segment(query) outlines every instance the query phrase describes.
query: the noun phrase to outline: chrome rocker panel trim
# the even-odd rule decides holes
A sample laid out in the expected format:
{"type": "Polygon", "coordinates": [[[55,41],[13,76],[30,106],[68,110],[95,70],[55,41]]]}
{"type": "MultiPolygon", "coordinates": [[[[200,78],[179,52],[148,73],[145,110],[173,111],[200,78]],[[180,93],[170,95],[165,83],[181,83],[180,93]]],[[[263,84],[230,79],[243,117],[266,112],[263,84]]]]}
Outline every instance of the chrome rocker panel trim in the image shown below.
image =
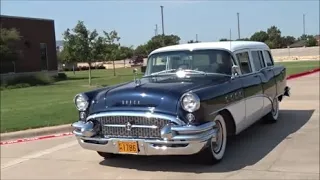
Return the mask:
{"type": "Polygon", "coordinates": [[[209,139],[213,138],[214,141],[216,138],[217,131],[214,127],[216,122],[208,122],[204,124],[197,126],[190,125],[177,121],[177,119],[171,116],[155,114],[151,113],[138,113],[124,112],[119,113],[113,112],[115,113],[102,113],[94,115],[92,115],[87,118],[88,122],[80,121],[76,122],[72,124],[73,129],[74,128],[73,132],[77,138],[79,143],[82,148],[97,151],[118,154],[118,141],[135,141],[138,143],[139,151],[136,155],[188,155],[195,154],[199,152],[206,146],[209,139]],[[149,117],[156,117],[165,119],[174,120],[178,125],[169,124],[161,129],[161,139],[150,139],[118,138],[113,138],[96,136],[97,132],[95,132],[93,123],[89,120],[101,116],[106,116],[106,114],[110,116],[114,116],[118,115],[139,116],[147,115],[149,117]]]}

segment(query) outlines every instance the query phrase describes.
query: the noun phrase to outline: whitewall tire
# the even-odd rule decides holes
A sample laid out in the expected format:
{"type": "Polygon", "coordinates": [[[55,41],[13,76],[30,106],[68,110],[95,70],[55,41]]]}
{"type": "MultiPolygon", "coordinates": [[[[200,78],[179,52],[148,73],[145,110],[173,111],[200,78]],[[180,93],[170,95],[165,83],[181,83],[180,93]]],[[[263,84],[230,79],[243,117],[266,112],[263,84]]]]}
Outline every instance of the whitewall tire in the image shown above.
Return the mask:
{"type": "Polygon", "coordinates": [[[222,115],[218,114],[215,118],[214,121],[216,124],[215,128],[217,128],[217,134],[216,141],[212,141],[212,139],[209,139],[208,143],[208,147],[201,152],[201,161],[202,161],[207,164],[214,164],[222,160],[224,156],[226,148],[227,142],[227,126],[224,118],[222,115]]]}
{"type": "Polygon", "coordinates": [[[279,115],[279,100],[277,96],[276,99],[275,97],[272,103],[272,108],[271,110],[264,118],[265,121],[270,122],[272,123],[277,122],[279,115]]]}

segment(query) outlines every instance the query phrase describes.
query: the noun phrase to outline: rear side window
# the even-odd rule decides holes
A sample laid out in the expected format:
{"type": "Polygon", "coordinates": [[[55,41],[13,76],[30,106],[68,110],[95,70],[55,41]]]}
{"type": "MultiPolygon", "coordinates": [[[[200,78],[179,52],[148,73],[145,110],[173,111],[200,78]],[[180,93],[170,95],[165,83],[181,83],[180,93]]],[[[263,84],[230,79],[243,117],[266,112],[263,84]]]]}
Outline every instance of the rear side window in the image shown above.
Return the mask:
{"type": "Polygon", "coordinates": [[[267,64],[267,66],[273,66],[274,65],[271,54],[270,52],[265,50],[264,53],[266,59],[265,60],[267,64]]]}
{"type": "Polygon", "coordinates": [[[263,68],[265,67],[265,62],[264,64],[263,58],[262,51],[251,51],[252,56],[253,60],[253,63],[255,67],[255,70],[258,71],[263,68]]]}
{"type": "Polygon", "coordinates": [[[249,56],[248,52],[240,52],[242,53],[237,53],[236,56],[240,64],[240,68],[243,74],[251,73],[252,71],[252,69],[250,63],[249,56]]]}

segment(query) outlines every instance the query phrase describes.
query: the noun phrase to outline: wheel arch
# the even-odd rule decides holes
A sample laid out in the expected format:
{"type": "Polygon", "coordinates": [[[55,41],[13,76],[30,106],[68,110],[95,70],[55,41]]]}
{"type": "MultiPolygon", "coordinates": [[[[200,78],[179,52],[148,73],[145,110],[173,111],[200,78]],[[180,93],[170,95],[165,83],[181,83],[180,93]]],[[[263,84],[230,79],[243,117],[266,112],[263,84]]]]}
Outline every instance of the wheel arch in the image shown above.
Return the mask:
{"type": "Polygon", "coordinates": [[[220,111],[219,114],[220,114],[224,117],[227,128],[227,132],[228,136],[232,136],[235,135],[236,131],[236,128],[235,121],[231,113],[228,109],[224,109],[220,111]]]}

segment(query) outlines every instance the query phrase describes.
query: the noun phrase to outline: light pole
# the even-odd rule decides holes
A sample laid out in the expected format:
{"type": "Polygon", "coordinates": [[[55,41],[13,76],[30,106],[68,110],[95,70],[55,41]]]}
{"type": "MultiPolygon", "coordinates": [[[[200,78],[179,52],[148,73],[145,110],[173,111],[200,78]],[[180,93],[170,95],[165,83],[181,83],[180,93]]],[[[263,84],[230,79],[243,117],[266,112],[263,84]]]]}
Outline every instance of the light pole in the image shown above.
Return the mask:
{"type": "Polygon", "coordinates": [[[159,6],[161,7],[161,12],[162,26],[162,35],[164,35],[164,26],[163,13],[163,6],[159,6]]]}
{"type": "Polygon", "coordinates": [[[303,14],[303,35],[305,35],[305,14],[303,14]]]}
{"type": "Polygon", "coordinates": [[[158,27],[156,23],[155,28],[155,36],[159,35],[158,34],[158,27]]]}
{"type": "Polygon", "coordinates": [[[240,39],[240,24],[239,17],[239,13],[237,13],[237,17],[238,25],[238,39],[240,39]]]}

